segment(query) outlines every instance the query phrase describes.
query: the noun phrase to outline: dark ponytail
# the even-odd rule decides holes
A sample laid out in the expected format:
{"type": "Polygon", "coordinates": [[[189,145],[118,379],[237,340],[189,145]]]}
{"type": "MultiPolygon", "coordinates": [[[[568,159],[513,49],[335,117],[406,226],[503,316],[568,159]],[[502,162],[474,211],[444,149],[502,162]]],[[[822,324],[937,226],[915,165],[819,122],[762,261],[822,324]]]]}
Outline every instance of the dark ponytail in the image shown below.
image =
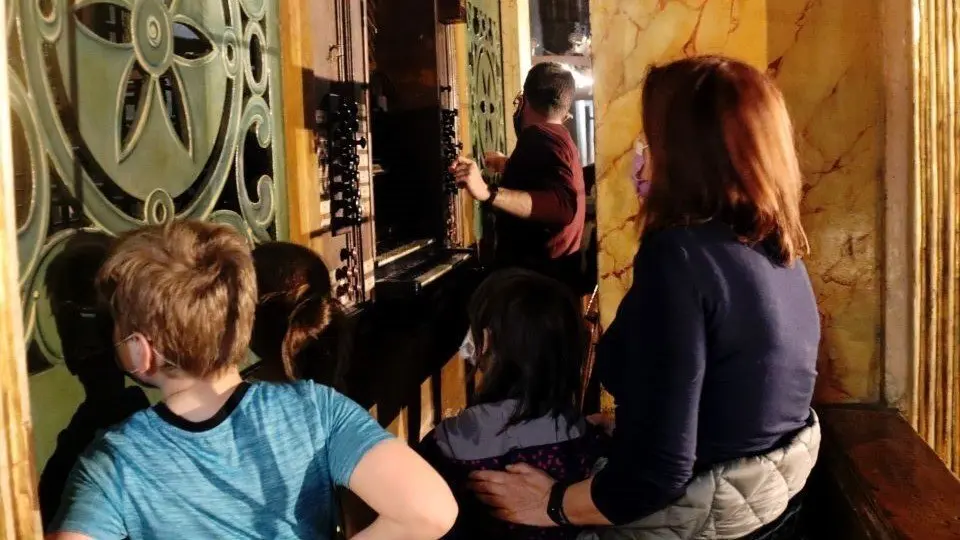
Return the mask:
{"type": "Polygon", "coordinates": [[[253,252],[258,288],[260,294],[254,326],[252,345],[256,354],[271,366],[272,377],[281,376],[288,380],[307,379],[342,390],[347,361],[349,357],[351,336],[343,307],[333,295],[329,270],[317,254],[304,246],[281,242],[260,244],[253,252]]]}
{"type": "Polygon", "coordinates": [[[289,380],[307,378],[336,387],[342,387],[342,365],[346,355],[347,340],[343,339],[346,320],[340,303],[329,296],[312,294],[300,300],[289,315],[287,322],[287,328],[281,347],[281,356],[284,373],[289,380]]]}

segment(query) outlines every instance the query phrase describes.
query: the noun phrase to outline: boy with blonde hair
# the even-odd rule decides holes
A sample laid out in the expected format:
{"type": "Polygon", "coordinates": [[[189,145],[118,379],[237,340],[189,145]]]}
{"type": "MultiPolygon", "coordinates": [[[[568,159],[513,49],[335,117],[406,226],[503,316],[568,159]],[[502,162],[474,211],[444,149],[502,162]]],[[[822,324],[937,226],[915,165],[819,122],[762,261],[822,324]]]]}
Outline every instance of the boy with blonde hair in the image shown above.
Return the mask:
{"type": "Polygon", "coordinates": [[[355,538],[438,538],[452,526],[457,514],[456,504],[444,481],[408,447],[392,438],[356,403],[326,387],[308,381],[281,385],[242,381],[238,368],[250,340],[257,295],[250,249],[242,237],[228,227],[193,221],[178,221],[166,225],[141,228],[120,238],[99,274],[97,284],[116,320],[115,337],[119,366],[140,383],[160,389],[163,402],[104,432],[77,461],[49,538],[64,540],[143,538],[330,538],[335,528],[335,486],[347,486],[381,516],[355,538]]]}

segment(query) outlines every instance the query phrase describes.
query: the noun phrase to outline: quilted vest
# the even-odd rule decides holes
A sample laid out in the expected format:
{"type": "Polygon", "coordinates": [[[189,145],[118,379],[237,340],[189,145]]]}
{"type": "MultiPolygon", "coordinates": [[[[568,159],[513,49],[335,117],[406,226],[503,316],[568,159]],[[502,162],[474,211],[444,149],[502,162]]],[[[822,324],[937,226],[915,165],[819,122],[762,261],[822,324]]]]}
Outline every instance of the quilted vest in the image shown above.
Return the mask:
{"type": "Polygon", "coordinates": [[[808,426],[796,434],[788,444],[763,455],[737,459],[719,464],[694,478],[682,497],[668,507],[627,525],[604,528],[582,533],[577,540],[717,540],[742,538],[778,518],[787,507],[788,502],[803,488],[817,460],[821,441],[820,425],[817,415],[811,409],[811,420],[808,426]]]}

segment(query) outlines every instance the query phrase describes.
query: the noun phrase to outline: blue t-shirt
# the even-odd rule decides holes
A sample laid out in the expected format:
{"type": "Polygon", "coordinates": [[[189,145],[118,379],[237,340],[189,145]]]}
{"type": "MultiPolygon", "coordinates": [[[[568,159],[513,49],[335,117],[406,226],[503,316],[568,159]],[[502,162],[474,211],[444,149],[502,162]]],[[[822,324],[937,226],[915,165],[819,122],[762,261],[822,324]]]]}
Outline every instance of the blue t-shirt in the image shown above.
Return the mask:
{"type": "Polygon", "coordinates": [[[335,527],[335,486],[346,486],[356,465],[367,451],[391,436],[357,403],[327,387],[310,382],[288,384],[253,383],[240,385],[219,413],[205,422],[193,423],[176,416],[162,405],[140,412],[102,434],[81,457],[73,471],[51,530],[84,534],[98,540],[164,538],[267,538],[272,539],[329,538],[335,527]]]}

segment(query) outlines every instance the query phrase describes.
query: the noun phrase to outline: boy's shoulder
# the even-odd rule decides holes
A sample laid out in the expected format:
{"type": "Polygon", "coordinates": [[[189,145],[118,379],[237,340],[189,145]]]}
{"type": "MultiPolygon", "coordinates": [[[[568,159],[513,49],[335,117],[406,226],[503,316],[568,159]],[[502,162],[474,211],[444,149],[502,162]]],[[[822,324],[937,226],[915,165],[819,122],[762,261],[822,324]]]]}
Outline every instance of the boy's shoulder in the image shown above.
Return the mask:
{"type": "Polygon", "coordinates": [[[287,400],[294,401],[301,399],[315,399],[318,394],[321,395],[334,391],[328,387],[309,380],[296,380],[298,381],[282,382],[252,381],[248,383],[252,392],[255,393],[260,400],[264,400],[270,403],[272,399],[278,399],[282,402],[287,400]]]}
{"type": "MultiPolygon", "coordinates": [[[[276,383],[257,381],[251,381],[246,391],[240,408],[249,409],[274,410],[278,411],[291,408],[304,409],[313,408],[338,395],[333,389],[310,381],[299,381],[284,383],[276,383]]],[[[163,421],[158,414],[154,406],[136,412],[126,419],[102,431],[95,441],[101,450],[117,449],[130,445],[144,445],[154,438],[158,425],[163,425],[163,421]]]]}
{"type": "Polygon", "coordinates": [[[330,387],[308,380],[281,382],[251,381],[240,409],[249,416],[268,422],[278,417],[288,418],[299,417],[304,421],[297,424],[289,424],[290,428],[304,427],[308,424],[324,423],[326,412],[340,400],[346,398],[330,387]]]}

